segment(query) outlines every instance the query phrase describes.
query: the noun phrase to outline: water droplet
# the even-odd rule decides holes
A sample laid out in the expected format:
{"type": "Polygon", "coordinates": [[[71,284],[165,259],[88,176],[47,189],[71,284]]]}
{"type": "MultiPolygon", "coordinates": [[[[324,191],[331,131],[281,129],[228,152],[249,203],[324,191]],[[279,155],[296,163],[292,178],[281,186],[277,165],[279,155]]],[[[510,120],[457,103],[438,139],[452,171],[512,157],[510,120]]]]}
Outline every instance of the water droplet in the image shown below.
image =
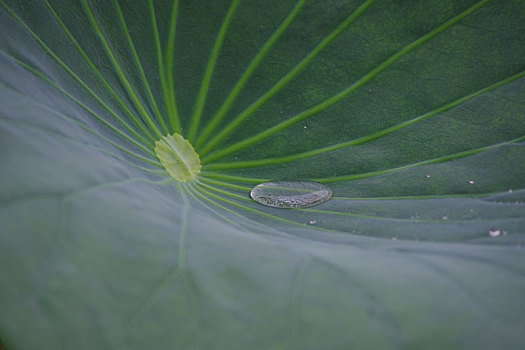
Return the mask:
{"type": "Polygon", "coordinates": [[[310,219],[309,224],[312,225],[316,224],[316,220],[311,220],[310,219]]]}
{"type": "Polygon", "coordinates": [[[431,174],[426,174],[425,176],[426,178],[430,178],[431,176],[431,174]]]}
{"type": "Polygon", "coordinates": [[[305,208],[317,205],[328,201],[332,196],[332,190],[327,186],[318,182],[308,181],[270,181],[255,186],[250,193],[251,198],[260,203],[267,206],[279,208],[305,208]]]}
{"type": "Polygon", "coordinates": [[[499,229],[493,228],[489,230],[489,235],[492,237],[498,237],[501,233],[499,229]]]}
{"type": "Polygon", "coordinates": [[[469,180],[469,184],[474,184],[474,181],[473,180],[469,180]]]}

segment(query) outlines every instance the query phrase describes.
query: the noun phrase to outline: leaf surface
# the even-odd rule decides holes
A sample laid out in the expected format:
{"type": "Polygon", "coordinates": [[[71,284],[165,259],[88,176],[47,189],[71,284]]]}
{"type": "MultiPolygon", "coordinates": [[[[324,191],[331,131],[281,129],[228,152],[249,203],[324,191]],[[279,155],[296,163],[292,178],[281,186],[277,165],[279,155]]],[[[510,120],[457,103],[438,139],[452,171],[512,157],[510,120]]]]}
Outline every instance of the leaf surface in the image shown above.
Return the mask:
{"type": "Polygon", "coordinates": [[[524,344],[525,257],[522,248],[525,231],[525,34],[523,1],[390,1],[236,0],[204,1],[0,0],[0,336],[7,349],[57,348],[114,349],[344,349],[521,348],[524,344]],[[314,180],[330,186],[334,197],[326,203],[306,209],[281,209],[262,206],[249,198],[251,188],[268,180],[314,180]],[[190,140],[202,162],[202,172],[189,183],[174,182],[155,154],[155,141],[175,132],[190,140]]]}

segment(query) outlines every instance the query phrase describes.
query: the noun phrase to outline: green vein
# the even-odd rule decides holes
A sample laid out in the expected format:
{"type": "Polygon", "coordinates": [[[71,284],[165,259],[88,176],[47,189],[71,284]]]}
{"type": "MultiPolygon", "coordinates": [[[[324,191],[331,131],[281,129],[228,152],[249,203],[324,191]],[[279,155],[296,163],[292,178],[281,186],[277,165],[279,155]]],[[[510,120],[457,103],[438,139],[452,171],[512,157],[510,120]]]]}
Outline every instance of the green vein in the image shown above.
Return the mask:
{"type": "MultiPolygon", "coordinates": [[[[299,223],[295,221],[286,219],[269,214],[232,201],[229,201],[221,197],[223,201],[227,202],[231,204],[251,212],[257,212],[258,214],[285,222],[294,224],[300,226],[326,231],[333,231],[330,229],[318,226],[312,226],[305,224],[299,223]]],[[[323,211],[312,209],[300,209],[294,208],[286,211],[312,212],[313,213],[328,213],[336,215],[342,215],[368,219],[407,221],[415,222],[418,220],[408,219],[401,219],[367,216],[357,214],[323,211]]],[[[235,194],[203,183],[197,180],[197,184],[203,187],[226,196],[234,198],[247,202],[255,203],[252,199],[235,194]]],[[[430,220],[427,222],[442,222],[442,220],[430,220]]],[[[214,195],[206,191],[208,195],[214,195]]],[[[421,219],[417,222],[423,222],[421,219]]]]}
{"type": "MultiPolygon", "coordinates": [[[[214,209],[210,207],[199,199],[198,196],[205,199],[210,202],[213,202],[214,205],[217,205],[212,201],[205,197],[201,194],[197,192],[194,193],[195,190],[193,188],[191,184],[192,183],[183,183],[183,185],[190,196],[200,204],[222,219],[229,223],[233,225],[239,226],[237,223],[221,214],[220,214],[214,209]]],[[[230,211],[228,209],[222,206],[218,205],[217,206],[226,211],[230,211]]],[[[234,214],[239,215],[238,213],[233,212],[234,214]]]]}
{"type": "MultiPolygon", "coordinates": [[[[351,93],[369,81],[406,54],[418,47],[425,42],[429,40],[470,14],[491,0],[482,0],[460,14],[450,19],[438,27],[411,43],[407,45],[384,61],[347,88],[337,94],[314,106],[278,124],[250,137],[212,153],[204,158],[206,163],[223,157],[245,148],[266,138],[306,118],[313,116],[345,98],[351,93]]],[[[203,149],[200,154],[206,154],[203,149]]]]}
{"type": "Polygon", "coordinates": [[[182,196],[184,205],[183,205],[181,225],[180,224],[179,243],[179,247],[178,254],[179,252],[178,260],[178,264],[177,268],[182,272],[186,270],[186,253],[185,248],[187,225],[188,218],[189,202],[184,190],[183,189],[180,182],[177,182],[177,187],[180,194],[182,196]]]}
{"type": "Polygon", "coordinates": [[[210,56],[207,65],[203,78],[198,96],[195,105],[194,111],[192,115],[187,137],[188,141],[192,142],[198,130],[201,116],[204,106],[210,83],[219,53],[226,34],[227,30],[232,19],[236,8],[240,0],[233,0],[228,11],[226,16],[223,21],[210,56]]]}
{"type": "MultiPolygon", "coordinates": [[[[125,122],[112,110],[108,107],[106,103],[87,86],[64,62],[41,40],[37,34],[33,32],[29,26],[5,4],[3,0],[0,0],[0,4],[6,9],[8,13],[24,27],[51,58],[60,66],[76,81],[83,87],[86,91],[91,96],[117,121],[138,140],[144,144],[151,144],[147,141],[125,122]]],[[[41,76],[35,68],[30,70],[26,67],[30,67],[30,66],[17,59],[13,58],[17,63],[37,76],[41,76]]],[[[62,91],[64,91],[54,83],[51,85],[62,91]]],[[[118,130],[108,123],[104,121],[110,127],[113,129],[118,130]]],[[[70,94],[63,92],[68,97],[73,98],[70,94]]],[[[126,138],[130,137],[118,131],[126,138]]],[[[52,81],[48,79],[48,84],[52,81]]],[[[133,143],[137,143],[134,139],[133,143]]],[[[141,145],[137,147],[145,147],[141,145]]],[[[6,54],[7,56],[11,57],[10,55],[6,54]]],[[[97,118],[101,118],[97,116],[97,118]]]]}
{"type": "MultiPolygon", "coordinates": [[[[176,106],[175,97],[172,84],[167,81],[173,78],[166,75],[165,68],[161,46],[160,39],[153,0],[148,0],[148,4],[149,8],[156,51],[158,71],[165,105],[168,115],[171,131],[179,133],[181,132],[180,122],[176,106]]],[[[173,44],[175,32],[175,21],[174,17],[176,18],[178,1],[176,0],[175,1],[170,22],[170,36],[168,44],[169,48],[171,45],[171,52],[173,51],[173,44]]],[[[171,61],[166,63],[170,65],[170,75],[172,76],[172,71],[171,71],[173,63],[172,58],[171,61]]],[[[173,55],[167,50],[166,55],[173,55]]]]}
{"type": "Polygon", "coordinates": [[[242,196],[238,194],[230,192],[229,191],[220,189],[214,186],[205,184],[201,181],[197,180],[196,182],[203,187],[224,195],[226,195],[233,198],[239,199],[246,202],[254,203],[256,202],[252,199],[247,196],[249,195],[242,196]]]}
{"type": "Polygon", "coordinates": [[[174,0],[171,14],[168,41],[166,51],[165,64],[166,62],[166,77],[167,75],[166,87],[168,92],[167,95],[169,103],[169,118],[172,131],[181,134],[180,119],[177,110],[174,81],[173,82],[174,75],[173,71],[174,63],[174,49],[176,29],[176,25],[178,13],[179,0],[174,0]]]}
{"type": "MultiPolygon", "coordinates": [[[[224,195],[228,196],[231,193],[218,189],[216,189],[201,182],[195,181],[195,186],[203,193],[218,200],[236,207],[240,208],[249,212],[257,214],[262,216],[268,218],[302,227],[308,227],[314,229],[326,231],[333,231],[326,229],[320,227],[310,226],[290,220],[279,217],[247,206],[224,198],[214,194],[206,190],[205,188],[208,188],[224,195]]],[[[250,199],[239,196],[237,197],[241,198],[249,200],[250,199]]]]}
{"type": "Polygon", "coordinates": [[[251,191],[252,189],[251,187],[241,186],[225,182],[213,180],[205,177],[201,177],[200,179],[205,182],[221,186],[238,190],[243,191],[251,191]]]}
{"type": "Polygon", "coordinates": [[[229,223],[236,226],[240,226],[239,224],[219,213],[202,202],[198,197],[202,198],[209,203],[216,206],[221,209],[235,215],[246,218],[240,214],[225,207],[211,200],[197,191],[191,183],[183,184],[186,186],[189,194],[197,201],[202,205],[219,217],[229,223]]]}
{"type": "Polygon", "coordinates": [[[147,130],[137,119],[137,123],[141,130],[153,140],[155,139],[150,132],[151,130],[159,139],[162,135],[153,121],[131,85],[118,61],[115,56],[99,24],[95,18],[86,0],[81,0],[83,6],[95,32],[99,38],[102,45],[116,72],[118,77],[128,93],[134,104],[143,118],[143,121],[149,126],[150,130],[147,130]]]}
{"type": "MultiPolygon", "coordinates": [[[[89,57],[81,47],[78,42],[71,33],[65,24],[58,15],[54,9],[47,0],[44,0],[46,6],[56,21],[69,39],[73,44],[79,53],[101,82],[111,95],[132,121],[137,126],[138,121],[135,118],[133,113],[104,77],[100,71],[89,57]]],[[[148,145],[148,141],[147,141],[141,137],[141,141],[148,145]]]]}
{"type": "MultiPolygon", "coordinates": [[[[142,167],[126,159],[103,148],[84,143],[68,137],[54,131],[40,128],[27,122],[3,118],[0,121],[13,125],[22,125],[26,128],[31,128],[38,131],[52,134],[56,137],[61,138],[67,142],[83,146],[84,147],[89,148],[108,155],[120,161],[124,162],[144,171],[149,172],[165,174],[165,171],[161,171],[142,167]]],[[[39,104],[41,108],[47,109],[60,117],[68,120],[87,131],[107,142],[120,149],[129,155],[159,168],[163,166],[159,163],[151,160],[126,149],[123,147],[111,141],[82,123],[47,107],[39,104]]]]}
{"type": "Polygon", "coordinates": [[[207,177],[225,180],[228,181],[235,181],[253,183],[260,183],[269,181],[269,179],[254,178],[248,177],[238,176],[212,172],[202,171],[201,174],[202,176],[207,177]]]}
{"type": "MultiPolygon", "coordinates": [[[[199,191],[208,196],[216,199],[220,201],[242,209],[252,213],[258,214],[264,217],[270,218],[275,220],[303,227],[307,225],[301,224],[294,221],[289,220],[278,217],[246,206],[224,198],[214,194],[201,187],[203,187],[207,185],[201,186],[197,183],[193,186],[195,186],[197,191],[199,191]]],[[[242,216],[242,215],[233,211],[223,207],[223,208],[229,212],[237,215],[242,216]]],[[[207,198],[204,195],[203,198],[207,198]]],[[[220,190],[216,192],[220,192],[220,190]]]]}
{"type": "Polygon", "coordinates": [[[267,92],[243,111],[221,131],[200,150],[200,154],[203,156],[207,155],[214,147],[237,128],[241,123],[255,112],[259,108],[275,95],[279,91],[285,86],[299,73],[334,39],[343,31],[369,7],[375,0],[367,0],[352,13],[327,36],[304,58],[282,78],[267,92]]]}
{"type": "MultiPolygon", "coordinates": [[[[247,196],[242,196],[225,190],[221,190],[221,189],[214,186],[208,185],[200,181],[197,181],[201,186],[221,194],[247,202],[253,203],[257,203],[252,199],[247,196]]],[[[244,207],[247,208],[249,207],[244,207]]],[[[296,209],[291,209],[294,210],[296,209]]]]}
{"type": "Polygon", "coordinates": [[[249,168],[283,164],[311,157],[346,147],[353,146],[361,144],[378,139],[394,132],[430,117],[446,111],[458,106],[480,95],[484,94],[521,77],[525,76],[525,70],[514,75],[468,95],[460,98],[450,103],[446,104],[424,114],[412,119],[389,127],[372,134],[367,135],[351,141],[340,143],[325,147],[300,153],[282,157],[277,157],[257,160],[228,162],[218,163],[213,163],[204,167],[206,170],[219,170],[249,168]]]}
{"type": "MultiPolygon", "coordinates": [[[[376,324],[377,330],[381,329],[381,335],[390,349],[404,349],[406,342],[402,326],[404,323],[395,313],[389,305],[385,298],[381,297],[381,293],[377,293],[371,290],[368,281],[368,274],[354,273],[347,269],[341,266],[338,260],[318,258],[314,260],[318,266],[324,265],[334,272],[338,274],[337,282],[340,289],[346,289],[343,284],[351,287],[355,300],[359,300],[360,307],[364,310],[374,310],[372,317],[376,320],[382,320],[376,324]]],[[[375,239],[383,239],[387,237],[375,237],[375,239]]],[[[409,264],[403,266],[414,266],[409,264]]],[[[368,250],[369,246],[364,249],[368,250]]],[[[358,233],[359,236],[364,236],[358,233]]]]}
{"type": "MultiPolygon", "coordinates": [[[[439,264],[416,255],[407,255],[405,258],[424,266],[427,271],[431,271],[438,275],[435,280],[439,279],[441,281],[447,281],[451,289],[458,290],[463,295],[462,299],[465,300],[460,304],[464,305],[468,303],[471,306],[467,306],[468,309],[487,320],[492,320],[498,318],[499,316],[490,306],[483,302],[477,296],[479,292],[470,289],[465,282],[463,278],[454,275],[453,272],[457,272],[453,263],[454,268],[448,269],[440,266],[439,264]]],[[[469,237],[468,240],[480,238],[478,237],[469,237]]]]}
{"type": "MultiPolygon", "coordinates": [[[[153,157],[156,157],[154,152],[139,142],[123,132],[101,117],[96,113],[73,96],[57,85],[52,81],[40,72],[26,63],[21,61],[6,54],[6,56],[11,57],[16,63],[48,84],[57,90],[70,99],[78,105],[96,119],[105,125],[111,130],[120,136],[125,140],[131,143],[146,153],[153,157]]],[[[125,148],[115,143],[110,142],[120,149],[126,152],[129,152],[125,148]]],[[[119,117],[113,114],[111,114],[118,118],[119,117]]],[[[89,127],[88,130],[92,130],[89,127]]],[[[110,109],[110,113],[112,112],[110,109]]]]}
{"type": "Polygon", "coordinates": [[[178,266],[173,269],[167,275],[159,284],[155,289],[143,302],[124,325],[122,332],[127,331],[131,328],[144,313],[152,307],[155,301],[168,286],[176,281],[183,273],[178,267],[178,266]]]}
{"type": "Polygon", "coordinates": [[[141,304],[134,312],[124,326],[121,332],[128,330],[139,318],[145,312],[150,309],[155,301],[166,288],[177,280],[179,276],[185,272],[186,261],[185,260],[185,248],[181,246],[181,237],[184,244],[185,240],[187,225],[189,203],[185,193],[178,182],[177,187],[180,194],[183,199],[184,203],[182,211],[182,216],[180,225],[180,229],[178,247],[178,253],[177,266],[171,270],[146,299],[141,304]],[[184,259],[182,266],[181,264],[181,259],[184,259]],[[181,250],[183,255],[181,258],[181,250]]]}
{"type": "MultiPolygon", "coordinates": [[[[248,217],[230,209],[210,199],[199,192],[201,190],[195,188],[190,182],[188,186],[195,194],[209,203],[229,213],[239,217],[255,225],[260,225],[260,223],[248,217]]],[[[230,223],[243,229],[246,229],[242,225],[229,219],[218,213],[204,204],[200,201],[198,201],[218,216],[230,223]]],[[[297,240],[299,237],[291,235],[278,229],[274,228],[270,228],[272,232],[277,233],[282,236],[292,237],[297,240]]],[[[265,229],[269,229],[267,226],[265,229]]],[[[193,197],[197,200],[199,199],[193,197]]]]}
{"type": "Polygon", "coordinates": [[[195,142],[195,147],[198,149],[205,142],[228,111],[241,90],[244,86],[264,57],[270,49],[288,27],[305,3],[307,0],[299,0],[288,16],[275,31],[272,35],[266,42],[251,62],[226,99],[217,112],[203,130],[195,142]]]}
{"type": "Polygon", "coordinates": [[[489,219],[485,220],[472,220],[434,219],[422,219],[400,218],[387,217],[370,215],[359,214],[347,212],[330,211],[326,210],[310,209],[297,209],[297,210],[310,213],[341,216],[356,218],[361,219],[367,219],[385,221],[391,221],[411,223],[429,223],[454,224],[461,223],[482,222],[489,221],[489,219]]]}
{"type": "Polygon", "coordinates": [[[525,140],[525,135],[517,138],[507,141],[474,149],[447,155],[432,159],[398,167],[389,169],[381,170],[365,173],[322,178],[314,179],[314,181],[318,181],[323,183],[327,183],[344,181],[362,179],[407,169],[424,165],[434,164],[456,159],[462,158],[480,153],[488,150],[507,145],[525,140]]]}
{"type": "MultiPolygon", "coordinates": [[[[380,216],[368,215],[355,213],[334,211],[330,210],[324,210],[308,208],[297,208],[287,211],[293,211],[311,213],[342,216],[363,219],[368,219],[386,221],[392,221],[414,223],[459,223],[480,222],[484,222],[488,220],[462,220],[446,219],[448,220],[440,219],[421,219],[399,218],[380,216]]],[[[249,198],[224,190],[222,190],[213,186],[203,184],[202,182],[198,182],[203,186],[211,190],[224,195],[245,201],[253,202],[253,200],[249,198]]],[[[512,220],[516,218],[508,218],[512,220]]]]}
{"type": "Polygon", "coordinates": [[[307,272],[310,267],[312,260],[313,260],[311,256],[307,256],[302,259],[298,269],[296,269],[293,279],[290,297],[290,313],[289,317],[290,327],[290,349],[299,349],[304,348],[303,342],[301,341],[303,337],[302,328],[303,330],[302,323],[303,315],[301,310],[303,287],[307,272]]]}
{"type": "MultiPolygon", "coordinates": [[[[332,200],[353,201],[378,201],[401,200],[419,200],[436,199],[465,198],[469,199],[474,198],[481,198],[505,194],[509,192],[505,192],[499,191],[500,192],[481,193],[459,194],[426,195],[401,196],[385,197],[344,197],[336,196],[332,197],[332,200]]],[[[518,192],[521,189],[517,189],[518,192]]]]}
{"type": "Polygon", "coordinates": [[[173,179],[166,179],[159,181],[154,181],[142,178],[129,178],[127,179],[109,183],[105,183],[87,188],[64,195],[63,199],[65,203],[76,198],[85,196],[110,188],[118,187],[127,185],[135,183],[144,183],[156,185],[163,185],[169,183],[173,181],[173,179]]]}
{"type": "MultiPolygon", "coordinates": [[[[215,192],[247,202],[254,203],[256,203],[254,201],[246,196],[243,196],[229,192],[225,190],[220,189],[210,185],[208,185],[199,180],[196,180],[195,183],[201,187],[206,188],[215,192]]],[[[251,207],[243,206],[242,207],[243,209],[247,209],[251,207]]]]}
{"type": "MultiPolygon", "coordinates": [[[[496,192],[481,193],[459,194],[426,195],[399,196],[387,197],[351,197],[333,196],[332,201],[336,200],[347,201],[377,201],[400,200],[415,200],[438,199],[463,198],[481,198],[505,194],[507,194],[507,191],[500,191],[496,192]]],[[[226,182],[214,180],[204,177],[200,177],[200,180],[207,183],[216,185],[241,191],[251,191],[252,187],[241,186],[226,182]]],[[[520,189],[516,189],[513,191],[520,191],[520,189]]]]}
{"type": "Polygon", "coordinates": [[[124,17],[120,6],[117,0],[113,0],[117,13],[121,27],[127,40],[129,44],[130,49],[137,68],[151,105],[155,113],[159,123],[164,132],[167,134],[169,133],[161,113],[152,92],[151,88],[147,79],[141,62],[132,39],[130,34],[124,17]]]}

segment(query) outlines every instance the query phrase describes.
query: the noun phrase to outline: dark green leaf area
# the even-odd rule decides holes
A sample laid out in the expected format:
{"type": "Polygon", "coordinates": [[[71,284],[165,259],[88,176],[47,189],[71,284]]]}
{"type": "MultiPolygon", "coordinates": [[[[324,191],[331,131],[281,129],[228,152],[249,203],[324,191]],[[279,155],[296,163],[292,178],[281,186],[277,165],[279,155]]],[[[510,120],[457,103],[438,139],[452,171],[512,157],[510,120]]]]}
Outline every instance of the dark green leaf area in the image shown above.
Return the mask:
{"type": "MultiPolygon", "coordinates": [[[[516,30],[510,30],[508,21],[521,21],[517,6],[506,3],[490,4],[448,29],[404,55],[369,82],[358,88],[346,99],[295,125],[280,132],[278,141],[267,140],[264,147],[249,150],[244,158],[257,156],[262,158],[271,157],[277,153],[292,154],[355,139],[372,134],[389,127],[426,114],[493,85],[524,69],[521,57],[525,53],[522,43],[523,31],[518,24],[516,30]],[[493,22],[492,11],[505,14],[506,21],[493,22]],[[480,26],[476,23],[490,21],[494,26],[480,26]],[[505,32],[506,40],[500,40],[500,32],[505,32]],[[284,139],[289,141],[283,145],[284,139]]],[[[296,80],[258,113],[259,121],[255,118],[232,136],[233,141],[245,138],[247,134],[256,134],[260,123],[265,127],[294,116],[323,101],[350,86],[413,40],[417,39],[405,34],[400,36],[407,39],[383,54],[376,50],[392,43],[382,30],[370,41],[375,46],[352,51],[353,56],[363,52],[371,52],[377,55],[376,59],[342,55],[337,48],[354,48],[362,38],[349,30],[344,34],[350,37],[345,41],[336,40],[326,49],[333,52],[317,58],[296,80]],[[329,65],[343,65],[341,69],[331,69],[329,65]],[[327,86],[331,84],[339,84],[331,89],[327,86]]],[[[490,98],[490,104],[515,105],[514,100],[507,101],[505,96],[515,89],[521,92],[522,84],[512,84],[513,88],[493,87],[490,91],[497,95],[476,99],[473,95],[466,103],[473,107],[480,104],[479,113],[474,112],[477,122],[485,126],[502,119],[506,122],[524,124],[519,113],[505,114],[486,111],[486,98],[490,98]]],[[[440,112],[430,118],[441,120],[446,113],[440,112]]],[[[448,112],[455,114],[464,106],[455,106],[448,112]]],[[[463,122],[470,123],[470,118],[466,115],[463,122]]],[[[402,26],[402,22],[391,25],[402,26]]],[[[366,19],[366,11],[361,20],[366,19]]],[[[359,28],[360,22],[353,24],[359,28]]]]}

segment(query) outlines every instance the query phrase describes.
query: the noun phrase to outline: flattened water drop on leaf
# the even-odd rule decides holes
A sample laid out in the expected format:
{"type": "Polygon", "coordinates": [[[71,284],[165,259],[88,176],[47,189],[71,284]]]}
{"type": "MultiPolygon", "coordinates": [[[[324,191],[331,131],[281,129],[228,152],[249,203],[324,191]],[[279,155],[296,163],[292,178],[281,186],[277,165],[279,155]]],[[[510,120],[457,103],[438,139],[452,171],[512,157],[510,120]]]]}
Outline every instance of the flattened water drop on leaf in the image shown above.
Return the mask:
{"type": "Polygon", "coordinates": [[[496,228],[493,228],[489,230],[489,235],[492,237],[496,237],[500,236],[501,232],[500,230],[496,228]]]}
{"type": "Polygon", "coordinates": [[[176,133],[171,135],[165,136],[162,139],[155,142],[155,151],[157,156],[166,169],[169,174],[178,181],[185,182],[194,179],[200,172],[201,168],[201,164],[199,156],[195,151],[193,147],[188,140],[185,139],[180,135],[176,133]]]}
{"type": "Polygon", "coordinates": [[[328,201],[332,196],[332,190],[327,186],[318,182],[308,181],[270,181],[255,186],[250,193],[251,198],[260,203],[267,206],[279,208],[305,208],[317,205],[328,201]]]}

